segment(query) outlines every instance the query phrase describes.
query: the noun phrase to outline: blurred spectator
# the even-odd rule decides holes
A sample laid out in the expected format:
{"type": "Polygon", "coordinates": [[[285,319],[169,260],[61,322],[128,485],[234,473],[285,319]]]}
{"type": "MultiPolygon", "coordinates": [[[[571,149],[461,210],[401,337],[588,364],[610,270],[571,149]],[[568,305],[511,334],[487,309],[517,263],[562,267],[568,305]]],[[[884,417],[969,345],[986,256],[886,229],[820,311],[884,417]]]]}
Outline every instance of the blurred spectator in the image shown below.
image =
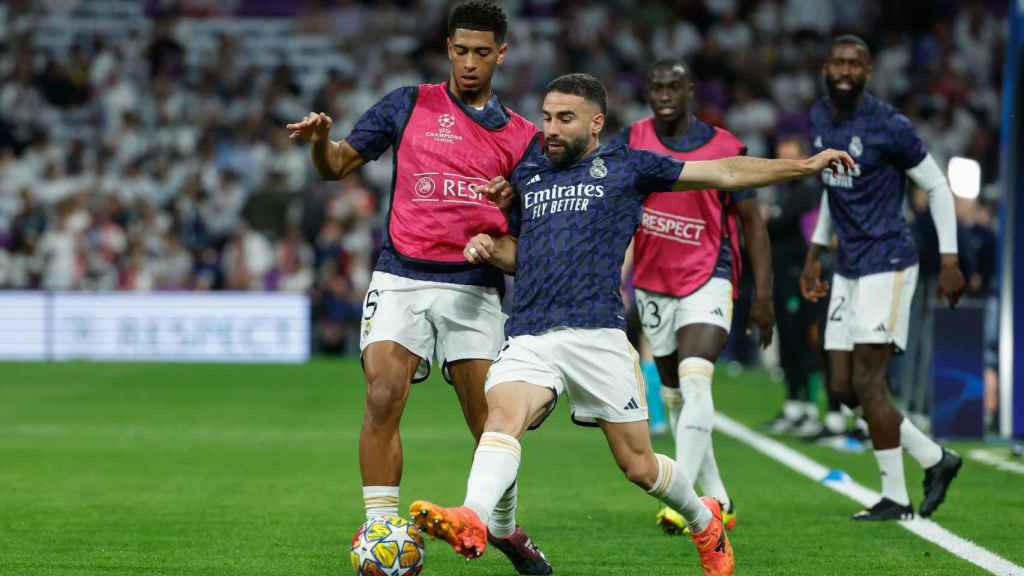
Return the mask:
{"type": "MultiPolygon", "coordinates": [[[[356,350],[359,308],[384,231],[392,174],[391,151],[342,183],[321,183],[315,178],[306,148],[290,142],[281,126],[315,109],[333,116],[333,138],[343,138],[362,113],[392,88],[447,77],[443,2],[419,0],[398,3],[189,1],[168,3],[112,0],[119,8],[99,15],[95,3],[20,2],[0,25],[5,48],[0,55],[0,288],[203,290],[226,289],[308,291],[316,300],[318,343],[328,350],[356,350]],[[175,12],[146,12],[174,4],[175,12]]],[[[505,105],[539,120],[539,92],[552,76],[572,70],[599,74],[607,83],[618,114],[608,124],[630,122],[646,114],[638,70],[657,56],[686,56],[700,82],[697,113],[743,137],[752,155],[766,155],[786,134],[806,135],[806,107],[817,96],[821,51],[833,33],[852,30],[865,34],[877,53],[871,89],[899,104],[917,125],[941,166],[954,154],[982,161],[985,185],[998,191],[1002,17],[980,0],[918,10],[883,3],[806,0],[686,0],[671,2],[526,1],[504,3],[510,11],[510,51],[495,83],[505,105]]],[[[963,245],[970,253],[972,287],[981,295],[990,287],[991,214],[983,203],[965,224],[963,245]]]]}

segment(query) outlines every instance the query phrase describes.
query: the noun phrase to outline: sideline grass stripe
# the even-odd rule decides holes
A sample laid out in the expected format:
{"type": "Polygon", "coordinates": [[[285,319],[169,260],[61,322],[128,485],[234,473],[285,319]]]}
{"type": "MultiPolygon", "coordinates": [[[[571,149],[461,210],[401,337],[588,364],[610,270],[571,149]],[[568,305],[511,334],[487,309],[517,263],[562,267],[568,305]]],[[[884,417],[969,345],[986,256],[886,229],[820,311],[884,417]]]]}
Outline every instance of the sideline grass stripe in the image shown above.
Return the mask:
{"type": "Polygon", "coordinates": [[[996,468],[1000,470],[1024,475],[1024,463],[1016,462],[1008,460],[1003,456],[991,450],[983,449],[973,449],[968,454],[969,458],[996,468]]]}
{"type": "MultiPolygon", "coordinates": [[[[732,437],[816,482],[821,483],[831,489],[852,499],[865,506],[871,506],[880,499],[880,495],[854,481],[842,471],[831,470],[803,454],[752,430],[723,414],[716,413],[715,430],[732,437]]],[[[1024,576],[1024,568],[986,549],[947,530],[933,521],[921,518],[897,523],[916,535],[993,574],[1000,576],[1024,576]]]]}

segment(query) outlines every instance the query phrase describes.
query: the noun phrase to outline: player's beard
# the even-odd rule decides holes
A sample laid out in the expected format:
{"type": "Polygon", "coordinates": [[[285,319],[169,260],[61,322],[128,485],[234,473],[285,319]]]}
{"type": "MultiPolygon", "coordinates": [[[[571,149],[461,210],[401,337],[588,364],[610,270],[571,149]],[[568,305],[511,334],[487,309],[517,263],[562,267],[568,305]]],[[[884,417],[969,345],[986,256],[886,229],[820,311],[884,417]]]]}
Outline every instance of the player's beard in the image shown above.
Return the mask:
{"type": "Polygon", "coordinates": [[[545,143],[545,153],[551,162],[560,167],[566,166],[571,164],[578,160],[583,155],[587,148],[589,140],[585,137],[568,140],[559,139],[556,142],[564,146],[560,151],[554,152],[549,148],[550,141],[545,143]]]}
{"type": "Polygon", "coordinates": [[[865,88],[865,83],[863,80],[849,79],[852,89],[847,91],[838,89],[836,85],[837,81],[830,76],[825,75],[825,81],[829,96],[834,106],[842,110],[850,111],[854,109],[858,102],[865,88]]]}

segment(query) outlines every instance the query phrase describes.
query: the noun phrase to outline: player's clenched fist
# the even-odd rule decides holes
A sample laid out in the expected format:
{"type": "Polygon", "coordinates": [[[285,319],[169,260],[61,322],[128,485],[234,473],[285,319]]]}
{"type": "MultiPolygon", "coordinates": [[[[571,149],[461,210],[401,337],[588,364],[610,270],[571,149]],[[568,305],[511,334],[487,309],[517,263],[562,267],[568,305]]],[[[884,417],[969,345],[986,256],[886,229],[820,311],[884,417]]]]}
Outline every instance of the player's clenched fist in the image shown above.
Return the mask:
{"type": "Polygon", "coordinates": [[[289,138],[293,140],[298,139],[306,140],[314,143],[320,141],[328,139],[333,120],[329,116],[323,113],[316,113],[310,112],[304,119],[299,122],[286,125],[287,130],[289,130],[289,138]]]}
{"type": "Polygon", "coordinates": [[[829,287],[828,283],[820,280],[821,270],[821,262],[809,257],[802,271],[800,278],[800,284],[801,292],[804,298],[812,302],[817,302],[828,294],[829,287]]]}
{"type": "Polygon", "coordinates": [[[827,168],[831,168],[840,173],[844,173],[854,168],[855,162],[847,152],[833,149],[827,149],[805,160],[810,174],[815,174],[827,168]]]}
{"type": "Polygon", "coordinates": [[[499,209],[506,213],[511,206],[514,194],[514,190],[510,183],[502,177],[498,176],[486,184],[478,188],[478,191],[482,193],[486,198],[497,205],[499,209]]]}
{"type": "Polygon", "coordinates": [[[467,244],[464,250],[464,255],[467,261],[474,264],[488,263],[494,254],[495,247],[495,243],[492,237],[486,234],[478,234],[471,239],[467,244]]]}

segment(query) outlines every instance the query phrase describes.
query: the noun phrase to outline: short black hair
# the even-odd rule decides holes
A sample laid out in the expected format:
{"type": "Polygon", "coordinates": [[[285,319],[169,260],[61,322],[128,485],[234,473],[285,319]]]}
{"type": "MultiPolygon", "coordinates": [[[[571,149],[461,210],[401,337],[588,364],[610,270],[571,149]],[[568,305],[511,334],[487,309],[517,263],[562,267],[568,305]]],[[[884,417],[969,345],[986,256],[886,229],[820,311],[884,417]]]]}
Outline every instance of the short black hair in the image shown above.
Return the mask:
{"type": "Polygon", "coordinates": [[[607,114],[607,93],[602,83],[592,75],[580,73],[574,73],[561,76],[555,79],[548,84],[545,91],[545,95],[552,92],[581,96],[586,100],[598,105],[602,114],[607,114]]]}
{"type": "Polygon", "coordinates": [[[682,58],[676,57],[671,57],[669,58],[663,58],[658,60],[650,67],[649,72],[651,72],[657,69],[673,69],[677,67],[683,68],[689,76],[689,66],[682,58]]]}
{"type": "Polygon", "coordinates": [[[507,32],[508,24],[507,17],[502,7],[490,0],[469,0],[455,5],[451,10],[448,21],[448,34],[449,38],[453,36],[456,29],[463,29],[481,31],[489,31],[493,33],[496,41],[499,45],[504,43],[507,32]]]}
{"type": "Polygon", "coordinates": [[[862,48],[867,56],[869,61],[872,59],[872,53],[870,48],[865,40],[859,36],[854,34],[843,34],[833,39],[830,49],[840,45],[854,45],[862,48]]]}

